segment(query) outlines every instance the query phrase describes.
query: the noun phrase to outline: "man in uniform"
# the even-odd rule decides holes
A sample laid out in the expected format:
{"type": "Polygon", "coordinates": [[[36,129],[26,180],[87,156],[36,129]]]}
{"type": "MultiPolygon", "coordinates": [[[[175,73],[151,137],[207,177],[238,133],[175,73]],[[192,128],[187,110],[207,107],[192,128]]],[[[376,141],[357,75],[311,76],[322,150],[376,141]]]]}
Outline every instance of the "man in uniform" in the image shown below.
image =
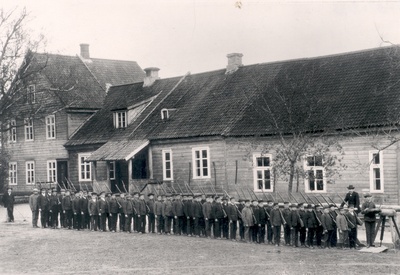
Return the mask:
{"type": "Polygon", "coordinates": [[[58,214],[59,204],[59,200],[56,189],[55,188],[52,190],[52,194],[50,198],[49,207],[49,214],[52,216],[50,220],[52,222],[48,225],[53,229],[56,229],[58,225],[58,214]]]}
{"type": "Polygon", "coordinates": [[[222,200],[222,205],[224,213],[224,217],[222,220],[222,237],[226,239],[229,239],[229,221],[227,213],[228,207],[228,199],[227,197],[223,197],[222,200]]]}
{"type": "Polygon", "coordinates": [[[258,214],[258,242],[261,244],[265,244],[265,228],[267,219],[267,215],[264,206],[264,201],[259,199],[258,204],[259,209],[258,214]]]}
{"type": "Polygon", "coordinates": [[[215,200],[212,209],[214,220],[214,238],[221,239],[222,223],[223,220],[225,216],[222,204],[221,197],[217,196],[216,195],[215,200]]]}
{"type": "Polygon", "coordinates": [[[284,224],[281,213],[279,207],[278,203],[274,203],[273,209],[272,209],[270,214],[271,226],[273,230],[273,233],[275,242],[275,246],[279,246],[280,244],[280,239],[281,225],[284,224]]]}
{"type": "Polygon", "coordinates": [[[193,234],[194,236],[193,228],[192,217],[192,213],[193,197],[190,195],[189,194],[184,202],[183,210],[184,214],[184,216],[183,220],[185,221],[186,225],[186,231],[184,231],[184,234],[190,236],[193,234]]]}
{"type": "Polygon", "coordinates": [[[253,212],[252,211],[250,205],[250,200],[246,200],[245,202],[245,206],[242,211],[241,214],[245,230],[244,231],[244,237],[245,241],[249,243],[251,239],[250,230],[250,229],[254,224],[253,212]]]}
{"type": "Polygon", "coordinates": [[[306,215],[306,220],[305,225],[306,223],[307,237],[307,243],[306,247],[308,247],[313,249],[314,247],[314,242],[315,232],[318,225],[318,224],[315,213],[313,207],[315,206],[311,205],[308,205],[306,215]]]}
{"type": "Polygon", "coordinates": [[[148,232],[151,233],[155,233],[155,204],[154,195],[153,193],[149,193],[147,203],[146,201],[148,212],[148,232]]]}
{"type": "Polygon", "coordinates": [[[195,196],[194,195],[194,200],[191,207],[191,212],[193,223],[193,233],[192,231],[193,236],[200,237],[201,233],[201,219],[203,218],[203,214],[201,200],[201,196],[199,195],[195,196]]]}
{"type": "Polygon", "coordinates": [[[15,198],[14,194],[12,192],[13,189],[10,187],[8,187],[6,192],[3,197],[3,204],[6,209],[7,207],[7,217],[8,215],[7,221],[10,222],[14,222],[14,217],[13,212],[14,208],[15,198]]]}
{"type": "Polygon", "coordinates": [[[336,247],[337,243],[337,228],[336,219],[337,215],[336,210],[337,208],[335,204],[330,204],[330,209],[329,214],[334,222],[333,221],[333,226],[334,228],[332,234],[331,243],[331,247],[336,247]]]}
{"type": "Polygon", "coordinates": [[[139,192],[135,192],[133,193],[133,197],[132,199],[134,211],[133,220],[133,230],[135,233],[139,232],[139,224],[138,213],[137,213],[139,205],[139,192]]]}
{"type": "Polygon", "coordinates": [[[366,246],[367,248],[372,247],[374,247],[375,228],[376,218],[376,213],[380,210],[376,209],[376,205],[372,202],[372,197],[370,193],[367,193],[364,195],[365,201],[362,205],[361,209],[361,213],[364,214],[364,221],[366,232],[366,242],[367,242],[366,246]]]}
{"type": "Polygon", "coordinates": [[[214,218],[212,209],[213,207],[212,201],[212,197],[210,196],[208,196],[205,203],[203,203],[202,208],[204,218],[205,222],[205,233],[207,237],[207,238],[211,238],[211,228],[213,227],[214,223],[214,218]]]}
{"type": "Polygon", "coordinates": [[[88,205],[89,201],[87,191],[83,191],[82,197],[80,199],[81,220],[81,229],[85,230],[86,229],[90,229],[90,216],[88,210],[88,205]]]}
{"type": "Polygon", "coordinates": [[[283,218],[285,219],[286,223],[283,228],[284,229],[284,233],[285,245],[288,246],[291,244],[291,214],[290,203],[287,201],[285,201],[284,204],[284,208],[282,211],[283,218]]]}
{"type": "Polygon", "coordinates": [[[163,203],[161,194],[157,196],[157,200],[154,204],[154,213],[157,226],[157,234],[159,235],[163,233],[164,231],[164,221],[162,212],[163,208],[163,203]]]}
{"type": "Polygon", "coordinates": [[[125,217],[126,217],[123,210],[123,205],[124,205],[126,201],[125,197],[125,193],[121,193],[119,197],[117,197],[117,201],[119,202],[118,207],[119,205],[119,212],[118,210],[119,216],[119,232],[121,232],[125,231],[125,217]]]}
{"type": "MultiPolygon", "coordinates": [[[[240,241],[244,241],[245,238],[244,237],[245,228],[244,225],[241,214],[240,216],[239,214],[239,233],[240,241]]],[[[240,214],[245,206],[245,200],[240,198],[239,197],[238,212],[239,210],[240,214]]]]}
{"type": "Polygon", "coordinates": [[[139,221],[138,228],[138,232],[141,234],[145,234],[146,226],[146,216],[148,212],[145,200],[144,199],[144,194],[139,194],[139,202],[136,209],[137,211],[138,223],[139,221]]]}
{"type": "Polygon", "coordinates": [[[60,202],[58,206],[58,211],[60,214],[60,222],[61,228],[65,228],[66,226],[65,216],[64,212],[62,208],[62,202],[65,196],[65,189],[60,189],[60,194],[58,194],[58,197],[60,202]]]}
{"type": "Polygon", "coordinates": [[[38,198],[39,196],[38,191],[40,191],[36,188],[33,189],[33,194],[31,194],[29,198],[29,202],[30,208],[32,212],[32,224],[33,228],[38,228],[37,224],[38,220],[38,198]]]}
{"type": "Polygon", "coordinates": [[[65,228],[72,229],[72,220],[73,216],[72,207],[72,199],[70,195],[70,191],[68,190],[66,190],[64,198],[62,200],[62,211],[64,215],[65,219],[65,225],[64,223],[65,228]]]}
{"type": "Polygon", "coordinates": [[[176,197],[175,201],[172,204],[172,210],[174,217],[174,218],[176,225],[176,230],[175,235],[180,235],[182,234],[183,224],[184,213],[183,210],[183,203],[181,199],[181,194],[177,194],[176,197]]]}
{"type": "Polygon", "coordinates": [[[230,228],[230,238],[232,241],[236,241],[237,227],[238,220],[239,218],[238,209],[235,203],[235,198],[233,197],[230,198],[230,202],[228,205],[227,210],[226,210],[229,222],[230,228]]]}
{"type": "Polygon", "coordinates": [[[163,208],[162,213],[164,220],[164,226],[165,224],[164,232],[165,234],[170,235],[171,233],[171,223],[174,217],[174,215],[172,209],[171,195],[167,195],[166,198],[166,199],[163,204],[163,208]]]}
{"type": "Polygon", "coordinates": [[[290,221],[291,230],[292,236],[291,235],[292,245],[294,247],[298,247],[299,234],[302,227],[304,227],[304,223],[301,219],[298,210],[299,205],[294,205],[293,203],[292,207],[290,221]]]}
{"type": "Polygon", "coordinates": [[[43,188],[41,189],[41,193],[39,196],[38,200],[38,204],[40,216],[41,224],[42,228],[47,228],[48,224],[47,225],[49,210],[50,200],[48,196],[45,188],[43,188]]]}
{"type": "Polygon", "coordinates": [[[299,234],[301,247],[305,247],[306,246],[305,241],[306,241],[307,225],[307,215],[305,209],[305,204],[301,203],[300,202],[298,213],[302,224],[304,225],[300,227],[300,229],[299,234]]]}
{"type": "Polygon", "coordinates": [[[252,204],[250,208],[251,208],[253,214],[254,224],[250,229],[251,239],[250,241],[253,243],[258,243],[258,241],[259,225],[261,224],[259,220],[259,214],[260,210],[258,204],[258,200],[252,200],[252,204]]]}
{"type": "MultiPolygon", "coordinates": [[[[128,233],[132,233],[132,218],[134,214],[133,205],[132,195],[128,194],[125,199],[121,202],[122,204],[123,213],[125,218],[124,217],[125,224],[124,231],[128,233]]],[[[122,231],[121,228],[120,231],[122,231]]]]}
{"type": "Polygon", "coordinates": [[[108,213],[107,205],[108,207],[105,196],[106,195],[105,192],[101,192],[100,194],[100,198],[98,201],[98,205],[100,221],[100,231],[105,232],[107,231],[106,223],[107,211],[108,213]]]}
{"type": "Polygon", "coordinates": [[[88,212],[90,217],[90,221],[91,225],[90,224],[91,231],[97,231],[98,229],[98,219],[99,213],[98,208],[97,197],[97,193],[93,192],[92,191],[90,201],[88,201],[88,212]]]}
{"type": "Polygon", "coordinates": [[[110,198],[108,204],[109,202],[109,230],[112,232],[116,232],[116,228],[117,222],[118,217],[119,207],[117,199],[117,194],[115,193],[113,193],[110,198]]]}
{"type": "Polygon", "coordinates": [[[273,229],[271,224],[270,215],[273,208],[274,202],[270,200],[267,201],[268,205],[266,206],[266,210],[268,214],[267,217],[269,216],[269,218],[267,218],[266,228],[267,230],[267,236],[268,244],[272,244],[273,238],[273,229]]]}
{"type": "Polygon", "coordinates": [[[72,208],[74,217],[73,222],[74,220],[73,228],[76,230],[80,230],[81,228],[81,211],[80,204],[81,200],[80,193],[81,192],[77,193],[73,199],[72,204],[72,208]]]}

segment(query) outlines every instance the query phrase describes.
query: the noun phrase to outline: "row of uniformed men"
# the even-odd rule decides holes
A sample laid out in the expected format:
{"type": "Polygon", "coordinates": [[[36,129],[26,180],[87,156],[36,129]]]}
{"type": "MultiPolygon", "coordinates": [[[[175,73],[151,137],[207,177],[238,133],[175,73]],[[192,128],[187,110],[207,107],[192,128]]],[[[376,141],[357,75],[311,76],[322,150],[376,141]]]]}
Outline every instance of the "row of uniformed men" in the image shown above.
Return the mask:
{"type": "Polygon", "coordinates": [[[281,231],[283,227],[285,245],[313,247],[315,242],[318,247],[322,247],[322,237],[324,246],[329,248],[337,245],[337,229],[341,237],[343,232],[348,232],[348,238],[342,237],[342,243],[347,244],[351,247],[356,247],[355,241],[357,237],[357,224],[354,220],[354,208],[340,210],[342,214],[338,212],[335,205],[331,205],[322,211],[322,207],[304,204],[292,205],[285,202],[282,210],[277,203],[268,200],[266,204],[261,200],[245,200],[239,199],[239,203],[233,198],[207,196],[203,195],[187,195],[182,198],[182,194],[160,195],[154,200],[154,194],[150,193],[146,201],[144,195],[137,192],[130,194],[114,194],[102,192],[98,195],[92,192],[81,191],[76,193],[68,190],[61,190],[61,194],[54,189],[50,190],[42,189],[40,196],[36,188],[30,198],[33,226],[37,227],[38,214],[40,214],[42,227],[57,228],[59,217],[61,227],[79,230],[86,229],[108,231],[116,232],[119,219],[119,232],[136,232],[145,233],[148,221],[148,233],[171,234],[236,240],[238,226],[240,240],[257,243],[264,243],[280,245],[281,231]]]}

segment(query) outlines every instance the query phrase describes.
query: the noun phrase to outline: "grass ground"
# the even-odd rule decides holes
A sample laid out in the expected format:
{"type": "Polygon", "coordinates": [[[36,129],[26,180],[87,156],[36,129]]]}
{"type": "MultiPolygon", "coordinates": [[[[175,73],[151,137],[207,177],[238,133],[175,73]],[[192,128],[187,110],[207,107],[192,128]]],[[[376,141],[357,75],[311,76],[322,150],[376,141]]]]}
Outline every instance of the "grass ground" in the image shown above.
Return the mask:
{"type": "MultiPolygon", "coordinates": [[[[352,250],[340,250],[334,249],[328,250],[267,246],[220,240],[148,234],[107,233],[58,229],[35,229],[31,227],[28,205],[17,205],[15,223],[0,223],[0,249],[1,253],[0,274],[146,274],[400,274],[399,254],[392,250],[378,254],[362,253],[352,250]],[[27,221],[23,222],[23,216],[27,221]]],[[[3,207],[0,211],[1,220],[6,215],[3,207]]]]}

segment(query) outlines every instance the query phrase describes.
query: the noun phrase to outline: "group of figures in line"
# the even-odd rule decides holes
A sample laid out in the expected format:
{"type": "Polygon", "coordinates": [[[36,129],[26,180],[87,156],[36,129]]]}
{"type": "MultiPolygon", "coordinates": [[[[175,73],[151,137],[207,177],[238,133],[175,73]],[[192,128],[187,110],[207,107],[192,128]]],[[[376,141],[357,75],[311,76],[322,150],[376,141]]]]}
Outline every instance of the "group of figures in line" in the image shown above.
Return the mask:
{"type": "Polygon", "coordinates": [[[118,193],[98,193],[83,191],[76,193],[70,190],[42,189],[40,194],[36,188],[28,200],[32,211],[32,223],[34,228],[38,227],[38,219],[40,215],[41,228],[61,228],[81,230],[120,232],[153,233],[169,235],[181,235],[222,239],[238,240],[250,243],[280,245],[282,231],[285,245],[294,247],[325,248],[339,247],[344,249],[351,248],[356,249],[360,246],[357,237],[357,226],[364,224],[358,217],[359,212],[363,213],[367,237],[367,247],[373,246],[374,230],[376,218],[376,208],[369,194],[364,194],[365,200],[360,210],[358,193],[354,192],[354,187],[350,184],[348,193],[339,209],[335,204],[323,206],[303,203],[293,204],[285,202],[281,206],[274,201],[250,200],[239,199],[237,203],[235,197],[215,196],[200,194],[168,194],[155,196],[152,192],[146,195],[138,192],[132,194],[118,193]]]}

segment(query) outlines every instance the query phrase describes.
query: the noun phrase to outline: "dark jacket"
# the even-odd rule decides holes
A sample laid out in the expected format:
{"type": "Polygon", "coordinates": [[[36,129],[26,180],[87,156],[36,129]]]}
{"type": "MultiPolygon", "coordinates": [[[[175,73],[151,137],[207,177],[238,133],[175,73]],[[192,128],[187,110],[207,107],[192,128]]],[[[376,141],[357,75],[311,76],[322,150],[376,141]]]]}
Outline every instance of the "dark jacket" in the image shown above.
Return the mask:
{"type": "Polygon", "coordinates": [[[42,211],[48,211],[49,209],[50,201],[47,195],[44,195],[40,194],[38,198],[38,208],[42,211]]]}
{"type": "Polygon", "coordinates": [[[214,219],[221,219],[225,217],[224,212],[223,207],[221,203],[220,203],[217,202],[212,205],[212,215],[214,219]]]}
{"type": "Polygon", "coordinates": [[[178,217],[180,216],[184,216],[184,206],[182,200],[175,200],[172,204],[172,209],[173,215],[178,217]]]}
{"type": "Polygon", "coordinates": [[[166,200],[163,204],[163,216],[170,217],[174,216],[172,209],[172,202],[170,200],[166,200]]]}
{"type": "Polygon", "coordinates": [[[232,204],[229,204],[227,208],[227,212],[228,218],[229,220],[234,222],[238,221],[239,216],[238,213],[238,208],[236,208],[236,206],[232,204]]]}
{"type": "Polygon", "coordinates": [[[356,216],[357,214],[354,210],[353,214],[349,212],[346,213],[345,216],[347,220],[348,224],[348,227],[351,229],[356,228],[357,224],[357,220],[356,216]]]}
{"type": "Polygon", "coordinates": [[[140,215],[146,215],[147,213],[147,208],[146,203],[145,201],[140,199],[135,206],[136,208],[137,213],[135,214],[140,215]]]}
{"type": "Polygon", "coordinates": [[[270,219],[272,227],[273,226],[278,226],[282,224],[283,224],[283,222],[279,209],[272,209],[270,215],[270,219]]]}
{"type": "Polygon", "coordinates": [[[183,208],[184,216],[188,217],[192,217],[193,216],[192,212],[193,202],[189,200],[188,200],[183,203],[184,204],[183,208]]]}
{"type": "Polygon", "coordinates": [[[372,202],[365,202],[362,204],[361,211],[362,209],[361,213],[364,214],[364,221],[368,222],[372,222],[376,221],[376,211],[372,210],[376,208],[375,204],[372,202]]]}
{"type": "Polygon", "coordinates": [[[334,222],[332,218],[329,214],[330,213],[326,214],[324,212],[321,217],[321,222],[324,230],[329,231],[334,230],[334,222]]]}
{"type": "MultiPolygon", "coordinates": [[[[293,227],[301,227],[302,225],[302,224],[299,212],[298,210],[292,210],[291,213],[290,222],[290,226],[293,227]]],[[[304,225],[304,220],[303,222],[303,227],[304,225]]]]}
{"type": "Polygon", "coordinates": [[[12,192],[9,196],[8,191],[3,195],[3,204],[5,208],[13,208],[14,206],[15,201],[15,197],[13,193],[12,192]]]}
{"type": "Polygon", "coordinates": [[[72,207],[74,214],[77,213],[75,214],[80,214],[81,210],[80,205],[80,198],[76,197],[75,197],[72,202],[72,207]]]}
{"type": "Polygon", "coordinates": [[[155,206],[155,200],[153,199],[151,199],[147,201],[148,213],[153,214],[155,213],[154,204],[155,206]]]}
{"type": "Polygon", "coordinates": [[[86,213],[88,213],[88,202],[89,202],[88,198],[83,197],[81,198],[80,199],[80,208],[81,212],[86,213]]]}
{"type": "Polygon", "coordinates": [[[104,214],[108,212],[108,205],[107,201],[100,198],[98,201],[98,206],[99,214],[104,214]]]}
{"type": "Polygon", "coordinates": [[[72,210],[72,198],[69,196],[65,196],[62,200],[62,209],[63,211],[67,211],[72,210]]]}
{"type": "Polygon", "coordinates": [[[213,207],[212,203],[209,202],[205,202],[202,206],[203,211],[203,215],[205,219],[214,219],[212,208],[213,207]]]}
{"type": "Polygon", "coordinates": [[[341,205],[343,207],[346,201],[349,206],[352,205],[356,208],[357,208],[357,211],[360,212],[360,203],[359,194],[356,192],[354,190],[352,194],[351,194],[348,192],[345,197],[344,200],[341,205]]]}
{"type": "Polygon", "coordinates": [[[286,222],[287,227],[288,226],[291,226],[291,219],[292,215],[291,214],[291,210],[288,208],[284,208],[282,211],[282,215],[284,218],[286,222]]]}
{"type": "Polygon", "coordinates": [[[162,215],[163,206],[163,202],[161,201],[156,201],[154,204],[154,214],[159,216],[162,215]]]}
{"type": "Polygon", "coordinates": [[[319,225],[318,224],[314,211],[307,211],[306,214],[306,220],[305,224],[306,228],[315,228],[319,225]]]}
{"type": "Polygon", "coordinates": [[[116,214],[118,213],[119,209],[119,207],[117,199],[115,199],[111,198],[109,201],[108,206],[109,204],[109,213],[116,214]]]}
{"type": "Polygon", "coordinates": [[[194,201],[192,204],[192,217],[197,218],[202,218],[203,216],[203,211],[201,202],[194,201]]]}
{"type": "Polygon", "coordinates": [[[88,209],[89,215],[97,215],[99,214],[98,207],[98,201],[96,200],[97,201],[90,200],[88,203],[88,209]]]}

